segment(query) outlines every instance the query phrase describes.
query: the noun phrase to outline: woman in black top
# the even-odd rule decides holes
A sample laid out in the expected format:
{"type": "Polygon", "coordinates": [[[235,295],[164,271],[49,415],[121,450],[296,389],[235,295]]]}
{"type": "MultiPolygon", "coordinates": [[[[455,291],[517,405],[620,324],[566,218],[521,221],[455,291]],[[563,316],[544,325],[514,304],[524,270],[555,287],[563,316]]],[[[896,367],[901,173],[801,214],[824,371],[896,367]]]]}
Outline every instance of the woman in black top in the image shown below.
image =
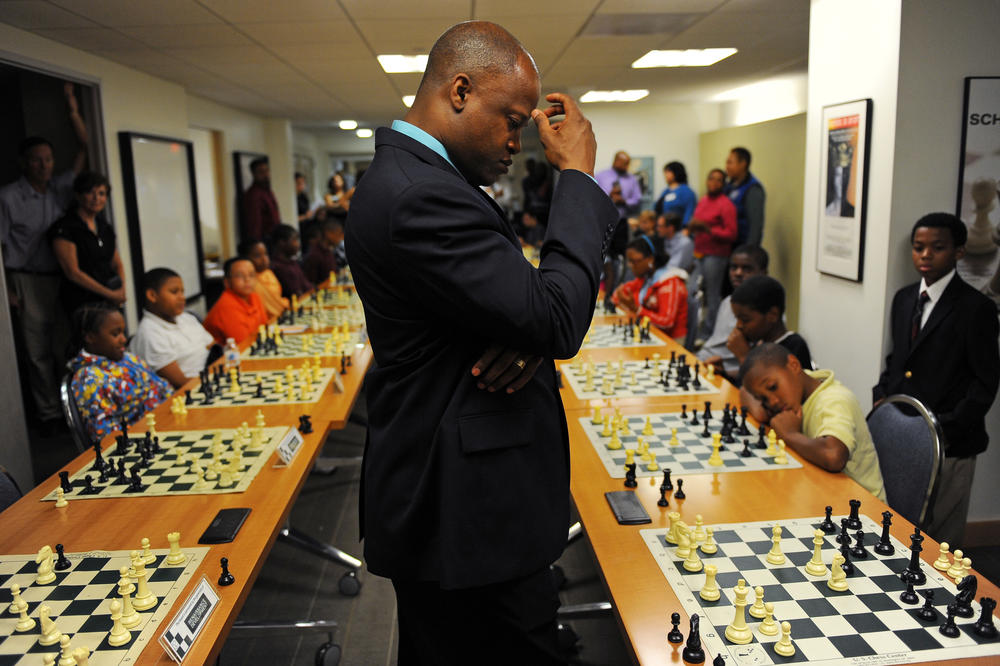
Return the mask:
{"type": "Polygon", "coordinates": [[[76,206],[51,226],[48,232],[53,251],[65,276],[60,295],[64,305],[70,315],[82,304],[99,301],[107,301],[119,307],[126,301],[123,266],[117,249],[114,230],[101,213],[105,208],[110,190],[108,180],[101,174],[83,171],[74,181],[73,187],[76,197],[76,206]]]}

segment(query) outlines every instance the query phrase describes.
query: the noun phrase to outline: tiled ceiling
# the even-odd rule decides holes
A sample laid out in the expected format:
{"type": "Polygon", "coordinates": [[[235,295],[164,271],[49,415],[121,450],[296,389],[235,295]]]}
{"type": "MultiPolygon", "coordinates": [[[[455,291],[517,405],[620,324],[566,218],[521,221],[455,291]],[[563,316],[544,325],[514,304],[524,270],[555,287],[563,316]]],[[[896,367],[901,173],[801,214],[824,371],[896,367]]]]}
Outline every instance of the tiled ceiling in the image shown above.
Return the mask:
{"type": "Polygon", "coordinates": [[[542,74],[543,91],[563,90],[577,96],[590,89],[649,88],[649,102],[700,102],[718,93],[765,77],[807,71],[809,0],[444,0],[0,0],[0,21],[183,85],[192,93],[256,113],[289,118],[300,125],[323,125],[350,116],[366,127],[382,124],[403,114],[402,96],[416,92],[419,74],[384,74],[374,58],[379,53],[425,54],[440,33],[455,22],[474,18],[497,21],[516,35],[533,54],[542,74]],[[651,49],[736,47],[739,53],[709,68],[632,70],[629,64],[651,49]]]}

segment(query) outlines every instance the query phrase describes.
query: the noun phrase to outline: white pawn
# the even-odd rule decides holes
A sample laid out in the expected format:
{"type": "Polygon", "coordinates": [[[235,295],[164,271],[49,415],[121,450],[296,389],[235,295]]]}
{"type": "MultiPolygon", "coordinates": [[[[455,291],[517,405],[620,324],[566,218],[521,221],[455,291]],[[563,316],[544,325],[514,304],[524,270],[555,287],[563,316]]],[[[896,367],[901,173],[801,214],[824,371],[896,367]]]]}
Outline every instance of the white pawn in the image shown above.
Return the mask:
{"type": "MultiPolygon", "coordinates": [[[[654,430],[651,423],[651,418],[647,415],[645,422],[642,432],[642,434],[648,437],[654,435],[654,430]]],[[[632,376],[634,380],[634,372],[632,376]]]]}
{"type": "Polygon", "coordinates": [[[959,575],[955,577],[954,581],[956,585],[961,582],[962,579],[970,573],[971,569],[971,558],[967,557],[962,557],[962,570],[959,575]]]}
{"type": "Polygon", "coordinates": [[[707,537],[707,534],[704,528],[704,522],[701,514],[697,514],[695,521],[694,540],[699,543],[705,541],[707,537]]]}
{"type": "Polygon", "coordinates": [[[846,559],[839,552],[834,554],[831,569],[831,577],[827,582],[828,587],[835,591],[842,592],[848,589],[847,577],[842,567],[846,559]]]}
{"type": "Polygon", "coordinates": [[[56,660],[56,653],[46,653],[42,655],[43,661],[43,666],[55,666],[56,660]]]}
{"type": "Polygon", "coordinates": [[[122,616],[122,604],[117,599],[113,599],[110,604],[110,617],[113,622],[113,626],[108,637],[108,643],[112,646],[120,646],[128,643],[131,639],[131,635],[128,629],[124,627],[121,620],[122,616]]]}
{"type": "Polygon", "coordinates": [[[689,548],[687,557],[683,564],[684,570],[691,572],[697,572],[702,570],[703,565],[698,555],[697,545],[693,544],[689,548]]]}
{"type": "Polygon", "coordinates": [[[65,498],[65,494],[62,488],[59,486],[56,490],[56,497],[55,508],[62,508],[68,506],[68,502],[65,498]]]}
{"type": "Polygon", "coordinates": [[[780,547],[782,529],[779,525],[775,525],[772,529],[772,547],[766,557],[767,562],[774,565],[780,565],[785,563],[786,559],[780,547]]]}
{"type": "Polygon", "coordinates": [[[675,447],[681,445],[677,436],[677,428],[671,428],[671,438],[669,441],[669,446],[675,447]]]}
{"type": "Polygon", "coordinates": [[[795,654],[795,648],[791,641],[791,627],[789,622],[785,621],[781,623],[781,637],[774,647],[774,651],[781,656],[790,657],[795,654]]]}
{"type": "Polygon", "coordinates": [[[788,458],[786,452],[786,445],[783,439],[779,439],[778,444],[779,450],[774,459],[775,464],[783,465],[788,464],[788,458]]]}
{"type": "Polygon", "coordinates": [[[21,594],[20,586],[16,584],[12,584],[10,588],[12,600],[8,610],[12,613],[17,613],[28,608],[28,604],[22,599],[21,594]]]}
{"type": "Polygon", "coordinates": [[[767,602],[764,604],[765,610],[765,618],[758,627],[758,631],[762,634],[768,636],[772,636],[777,635],[779,631],[779,627],[773,616],[773,611],[774,607],[772,602],[767,602]]]}
{"type": "Polygon", "coordinates": [[[766,611],[763,599],[764,597],[764,590],[762,586],[757,586],[755,589],[755,603],[748,609],[748,613],[753,617],[759,619],[763,619],[766,615],[766,611]]]}
{"type": "Polygon", "coordinates": [[[91,651],[88,647],[85,646],[74,649],[72,653],[72,656],[75,661],[76,666],[89,666],[89,658],[91,651]]]}
{"type": "Polygon", "coordinates": [[[821,551],[824,540],[824,533],[818,529],[814,531],[814,550],[812,558],[807,564],[805,568],[807,574],[818,577],[825,577],[827,573],[826,565],[823,563],[821,551]]]}
{"type": "Polygon", "coordinates": [[[35,621],[27,615],[27,604],[18,611],[19,619],[15,626],[16,632],[25,632],[33,629],[35,625],[35,621]]]}
{"type": "Polygon", "coordinates": [[[39,615],[41,636],[38,640],[39,644],[45,646],[54,645],[58,643],[62,634],[56,626],[55,622],[50,617],[51,608],[47,605],[42,605],[38,610],[39,615]]]}
{"type": "Polygon", "coordinates": [[[706,601],[716,601],[720,598],[721,594],[720,590],[716,582],[717,566],[710,564],[704,567],[706,576],[705,583],[699,592],[699,596],[706,601]]]}
{"type": "Polygon", "coordinates": [[[949,544],[946,542],[941,542],[940,545],[939,555],[937,559],[933,564],[934,568],[941,571],[946,571],[950,568],[951,564],[949,557],[949,544]]]}
{"type": "Polygon", "coordinates": [[[705,529],[706,536],[705,540],[700,546],[701,551],[706,554],[715,554],[718,550],[717,544],[714,541],[714,532],[713,528],[709,527],[705,529]]]}
{"type": "Polygon", "coordinates": [[[962,574],[962,568],[963,551],[957,548],[953,553],[953,560],[951,565],[947,570],[945,574],[954,579],[962,574]]]}
{"type": "Polygon", "coordinates": [[[72,654],[73,649],[70,645],[70,636],[63,634],[60,639],[60,651],[61,655],[57,663],[60,666],[77,666],[77,663],[72,654]]]}
{"type": "Polygon", "coordinates": [[[140,543],[142,550],[142,558],[145,564],[152,564],[156,559],[155,554],[151,551],[149,538],[143,537],[140,543]]]}
{"type": "Polygon", "coordinates": [[[181,551],[179,543],[180,541],[180,532],[176,531],[167,534],[167,538],[170,548],[169,552],[166,558],[165,563],[173,566],[183,564],[186,560],[186,555],[181,551]]]}

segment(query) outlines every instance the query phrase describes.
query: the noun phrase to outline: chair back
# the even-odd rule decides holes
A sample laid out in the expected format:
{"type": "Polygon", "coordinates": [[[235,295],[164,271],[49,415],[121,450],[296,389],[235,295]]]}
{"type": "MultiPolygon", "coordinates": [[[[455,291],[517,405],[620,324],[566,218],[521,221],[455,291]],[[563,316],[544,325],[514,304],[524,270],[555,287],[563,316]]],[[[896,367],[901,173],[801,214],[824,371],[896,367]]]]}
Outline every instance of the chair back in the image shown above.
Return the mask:
{"type": "Polygon", "coordinates": [[[23,496],[16,482],[4,466],[0,466],[0,513],[23,496]]]}
{"type": "Polygon", "coordinates": [[[64,416],[74,442],[81,453],[90,448],[92,444],[85,428],[72,391],[72,384],[73,372],[68,372],[60,383],[60,398],[64,416]]]}
{"type": "Polygon", "coordinates": [[[885,488],[887,504],[895,511],[916,525],[922,525],[937,477],[942,453],[943,432],[935,415],[918,400],[908,395],[896,394],[888,397],[868,415],[867,422],[877,454],[885,488]]]}

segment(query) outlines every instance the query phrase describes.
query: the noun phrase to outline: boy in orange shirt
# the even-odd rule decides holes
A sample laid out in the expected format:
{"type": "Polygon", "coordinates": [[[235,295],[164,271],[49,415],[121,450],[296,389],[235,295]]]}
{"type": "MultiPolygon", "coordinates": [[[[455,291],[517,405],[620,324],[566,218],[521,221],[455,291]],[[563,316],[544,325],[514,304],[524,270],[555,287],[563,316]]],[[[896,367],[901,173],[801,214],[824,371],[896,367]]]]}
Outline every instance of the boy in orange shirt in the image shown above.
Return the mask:
{"type": "Polygon", "coordinates": [[[267,312],[259,296],[255,293],[256,273],[254,265],[250,260],[240,257],[233,257],[224,263],[225,290],[205,318],[204,326],[220,344],[225,344],[227,338],[232,338],[238,343],[256,334],[259,326],[268,323],[267,312]]]}
{"type": "Polygon", "coordinates": [[[238,247],[238,255],[252,262],[256,271],[255,293],[260,297],[270,319],[280,316],[289,306],[289,300],[281,296],[282,288],[277,277],[270,268],[270,259],[265,244],[259,240],[242,241],[238,247]]]}

